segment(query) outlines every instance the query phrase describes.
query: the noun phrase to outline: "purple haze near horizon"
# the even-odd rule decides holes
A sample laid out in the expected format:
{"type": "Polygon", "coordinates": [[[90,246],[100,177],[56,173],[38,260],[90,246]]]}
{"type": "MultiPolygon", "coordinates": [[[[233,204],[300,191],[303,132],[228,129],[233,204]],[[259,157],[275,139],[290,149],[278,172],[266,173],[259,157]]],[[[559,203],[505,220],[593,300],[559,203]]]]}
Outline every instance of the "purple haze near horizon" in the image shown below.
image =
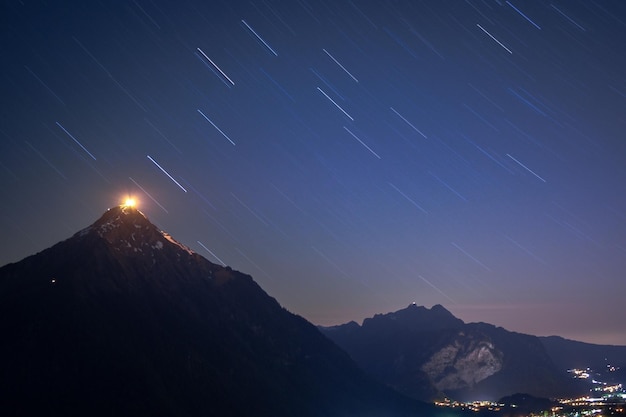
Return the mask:
{"type": "Polygon", "coordinates": [[[464,321],[486,321],[512,330],[541,335],[555,334],[583,341],[626,345],[623,299],[626,287],[626,54],[626,3],[619,1],[358,1],[190,1],[138,0],[116,2],[8,1],[1,5],[3,66],[0,123],[0,264],[13,262],[41,250],[87,226],[127,194],[136,196],[144,213],[161,228],[208,259],[251,274],[261,286],[287,308],[317,324],[336,324],[399,309],[413,302],[427,306],[442,304],[464,321]]]}

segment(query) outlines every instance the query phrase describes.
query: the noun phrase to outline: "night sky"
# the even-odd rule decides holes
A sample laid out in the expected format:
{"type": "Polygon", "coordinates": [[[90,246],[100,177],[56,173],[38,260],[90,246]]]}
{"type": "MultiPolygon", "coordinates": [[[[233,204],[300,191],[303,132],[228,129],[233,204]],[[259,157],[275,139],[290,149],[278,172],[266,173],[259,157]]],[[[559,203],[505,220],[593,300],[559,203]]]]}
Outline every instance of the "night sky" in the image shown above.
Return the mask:
{"type": "Polygon", "coordinates": [[[55,1],[4,0],[0,7],[1,53],[0,102],[0,264],[18,261],[74,234],[131,194],[140,201],[139,207],[153,223],[211,261],[248,273],[285,307],[317,324],[337,324],[403,308],[412,302],[429,307],[440,303],[464,321],[485,321],[516,331],[540,335],[555,334],[583,341],[626,345],[626,276],[626,2],[596,0],[440,0],[364,1],[360,0],[210,1],[203,0],[55,1]]]}

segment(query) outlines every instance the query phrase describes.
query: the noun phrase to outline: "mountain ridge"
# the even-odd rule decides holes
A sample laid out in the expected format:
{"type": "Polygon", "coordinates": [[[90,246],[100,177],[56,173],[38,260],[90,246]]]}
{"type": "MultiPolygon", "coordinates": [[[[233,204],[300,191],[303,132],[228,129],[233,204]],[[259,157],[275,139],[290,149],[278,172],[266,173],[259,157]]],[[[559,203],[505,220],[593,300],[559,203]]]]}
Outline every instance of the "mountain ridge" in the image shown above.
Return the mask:
{"type": "Polygon", "coordinates": [[[246,274],[210,262],[155,227],[139,210],[121,205],[105,212],[96,222],[50,248],[0,268],[0,329],[4,339],[0,347],[0,406],[9,416],[64,415],[245,416],[338,416],[386,414],[399,417],[438,413],[432,406],[407,399],[367,377],[346,354],[305,319],[287,311],[246,274]]]}
{"type": "Polygon", "coordinates": [[[583,392],[582,387],[568,376],[565,369],[559,367],[542,341],[539,337],[510,331],[487,323],[465,323],[439,304],[430,309],[412,304],[405,308],[391,313],[379,314],[363,320],[362,325],[354,322],[328,327],[320,327],[321,331],[349,353],[354,360],[368,373],[406,395],[423,400],[430,400],[446,396],[466,400],[481,398],[495,399],[521,392],[543,397],[563,396],[583,392]]]}

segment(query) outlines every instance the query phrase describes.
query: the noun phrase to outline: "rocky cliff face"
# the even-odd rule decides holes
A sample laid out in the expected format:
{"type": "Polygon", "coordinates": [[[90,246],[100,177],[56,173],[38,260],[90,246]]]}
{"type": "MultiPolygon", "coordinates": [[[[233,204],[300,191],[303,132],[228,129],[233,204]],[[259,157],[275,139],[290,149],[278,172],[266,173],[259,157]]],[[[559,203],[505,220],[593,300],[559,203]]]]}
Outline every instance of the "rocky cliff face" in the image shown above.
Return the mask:
{"type": "Polygon", "coordinates": [[[503,353],[495,348],[494,344],[488,339],[477,339],[460,332],[453,342],[443,347],[437,351],[421,366],[421,370],[425,372],[439,391],[461,390],[474,387],[477,383],[499,372],[503,366],[503,353]]]}

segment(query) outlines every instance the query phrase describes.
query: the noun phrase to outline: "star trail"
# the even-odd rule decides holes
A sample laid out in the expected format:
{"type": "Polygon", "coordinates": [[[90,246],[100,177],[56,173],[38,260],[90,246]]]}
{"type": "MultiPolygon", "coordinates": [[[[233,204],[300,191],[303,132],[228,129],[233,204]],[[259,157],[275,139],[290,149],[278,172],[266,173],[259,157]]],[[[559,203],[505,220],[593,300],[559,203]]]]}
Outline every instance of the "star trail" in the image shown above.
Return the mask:
{"type": "Polygon", "coordinates": [[[0,5],[2,61],[0,131],[0,264],[12,263],[66,238],[93,222],[108,208],[133,195],[150,221],[208,259],[252,275],[262,288],[290,310],[317,324],[336,324],[402,308],[414,301],[427,306],[440,303],[465,321],[485,321],[520,332],[626,345],[622,300],[626,284],[626,60],[626,3],[620,0],[312,1],[195,1],[138,0],[130,2],[8,1],[0,5]]]}

